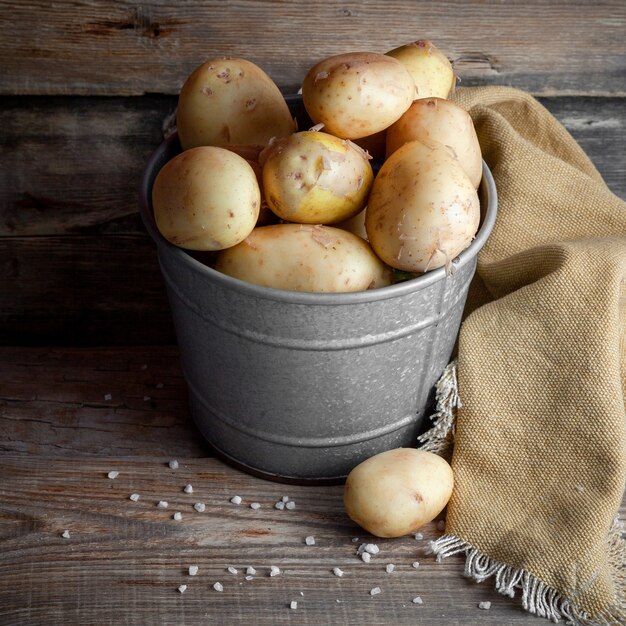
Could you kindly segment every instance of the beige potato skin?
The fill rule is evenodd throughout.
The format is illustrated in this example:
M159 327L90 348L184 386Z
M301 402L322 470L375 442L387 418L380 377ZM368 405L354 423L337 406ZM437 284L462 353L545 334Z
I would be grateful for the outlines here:
M323 132L303 131L273 143L263 167L263 186L267 203L275 214L286 221L308 224L331 224L350 218L364 208L373 180L372 168L362 151L349 142Z
M157 175L153 186L152 197L154 215L157 226L162 235L174 245L192 250L205 251L220 250L237 244L247 237L258 220L261 198L259 187L254 171L244 158L228 150L219 147L201 146L182 152L164 165Z
M390 51L386 54L400 61L406 68L413 78L416 92L415 97L420 98L434 97L447 98L455 86L456 78L451 64L447 57L429 40L418 40L413 43L401 46Z
M419 141L411 141L395 151L383 165L377 175L368 201L365 224L369 242L379 258L392 267L409 272L423 272L444 266L449 267L453 259L472 242L479 225L480 207L477 191L449 149L435 142L427 145Z
M436 141L450 147L474 186L478 189L482 176L482 155L477 135L470 115L463 109L449 100L434 97L415 100L403 116L388 129L386 135L386 153L387 157L407 142L417 140L425 142Z
M311 292L349 292L381 287L391 284L390 270L376 257L367 243L355 235L334 227L293 224L278 224L255 228L243 242L218 254L215 270L254 284L292 291Z
M347 477L344 489L344 506L347 514L354 522L375 536L384 538L399 537L412 533L435 518L444 508L451 497L454 481L452 469L444 459L432 453L412 448L397 448L373 456L356 466Z
M259 67L245 59L231 58L209 59L193 71L186 80L179 95L176 119L179 139L184 150L202 145L226 146L232 144L267 144L271 138L287 136L295 131L295 123L284 98L271 78Z
M414 83L408 71L401 62L382 54L367 52L355 52L333 56L318 63L309 70L303 82L302 91L304 106L315 124L323 123L325 132L347 139L356 139L372 135L384 129L394 122L408 109L415 95Z

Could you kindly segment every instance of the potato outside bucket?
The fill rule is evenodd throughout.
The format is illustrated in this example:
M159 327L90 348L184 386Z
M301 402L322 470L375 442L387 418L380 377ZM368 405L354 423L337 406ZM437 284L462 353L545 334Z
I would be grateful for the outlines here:
M368 457L391 448L415 446L434 398L434 386L453 353L470 282L476 268L476 257L493 228L497 209L496 189L489 169L484 162L481 189L481 225L474 242L453 261L455 271L447 276L443 267L397 285L360 292L333 294L292 292L250 284L217 272L166 241L157 230L152 213L151 190L156 173L181 149L175 133L156 150L146 167L140 191L141 215L147 230L156 243L180 350L182 370L188 387L191 414L200 432L219 454L247 471L283 481L335 482L345 477L354 466Z

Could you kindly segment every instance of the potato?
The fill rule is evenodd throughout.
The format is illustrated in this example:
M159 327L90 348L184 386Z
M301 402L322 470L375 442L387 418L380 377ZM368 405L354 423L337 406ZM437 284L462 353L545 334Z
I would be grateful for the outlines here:
M160 232L169 241L178 246L193 250L218 250L237 244L247 237L254 227L259 214L260 204L260 191L254 171L245 159L231 151L217 147L201 146L182 152L164 165L157 175L153 185L152 198L155 221Z
M186 80L180 92L176 118L178 134L183 149L204 145L225 146L231 144L267 144L272 137L284 137L295 131L295 123L284 98L275 84L263 70L247 60L234 58L209 59L193 71Z
M442 458L433 453L411 448L397 448L373 456L356 466L347 477L344 489L344 504L347 515L365 530L378 537L399 537L412 533L435 518L444 508L449 500L453 489L453 473L449 464Z
M415 95L414 83L409 73L401 62L389 56L368 52L354 52L334 56L321 61L311 68L303 81L302 94L305 107L314 124L324 123L324 131L342 138L353 139L361 138L381 131L398 119L408 109Z
M367 243L355 235L333 227L292 224L278 224L256 228L241 244L219 253L215 266L218 271L251 283L285 290L311 292L343 292L358 291L385 286L391 284L391 272L374 254Z
M422 272L443 266L450 270L452 260L471 243L478 228L480 216L479 198L476 190L456 159L444 145L434 142L428 144L412 140L394 152L382 166L373 184L366 212L366 228L370 244L378 256L392 267L409 272Z
M427 40L419 40L410 44L404 45L387 52L386 54L400 61L408 70L414 81L417 98L438 97L446 99L455 86L456 78L451 63L443 53L431 42Z
M453 152L474 186L478 189L482 176L482 157L479 143L471 117L465 110L448 100L433 97L415 100L403 116L388 129L386 135L386 155L390 155L405 143L414 140L433 140L448 146Z
M286 221L310 224L330 224L350 218L364 208L373 180L373 173L365 153L352 143L323 132L303 131L275 142L269 150L263 166L263 185L266 201L274 213Z

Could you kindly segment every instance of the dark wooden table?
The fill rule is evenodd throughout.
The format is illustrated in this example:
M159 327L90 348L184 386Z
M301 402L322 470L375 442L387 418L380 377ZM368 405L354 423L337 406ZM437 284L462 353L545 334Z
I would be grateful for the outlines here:
M507 84L532 92L565 125L594 161L615 194L626 199L626 5L622 2L326 2L108 2L103 0L46 2L0 0L0 341L0 625L179 624L538 624L518 603L463 578L461 557L438 564L426 552L428 541L442 533L435 521L423 530L424 539L376 540L351 523L342 511L342 487L285 485L250 477L214 458L191 424L171 321L153 246L144 231L137 212L137 187L143 164L162 138L162 123L175 108L177 91L188 73L208 56L242 56L262 66L286 93L295 93L308 67L324 56L355 49L382 51L427 36L452 59L463 84ZM355 555L358 544L375 540L381 552L367 565ZM273 505L285 495L297 503L294 510L276 510ZM493 603L488 611L477 608L480 601ZM278 576L269 576L271 565L281 568ZM229 502L233 495L242 496L242 505ZM188 566L198 565L198 575L190 576ZM178 459L179 469L169 469L170 459ZM257 573L246 580L247 566Z

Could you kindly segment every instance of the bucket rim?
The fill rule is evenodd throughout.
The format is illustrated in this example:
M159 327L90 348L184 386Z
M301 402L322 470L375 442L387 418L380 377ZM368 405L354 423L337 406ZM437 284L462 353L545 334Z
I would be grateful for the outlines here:
M157 246L159 256L169 257L173 260L186 266L192 271L225 288L253 297L273 300L293 304L320 305L338 305L357 304L395 298L419 291L441 280L445 279L447 275L443 266L416 277L393 285L362 291L334 293L306 292L292 291L257 285L223 274L195 259L183 249L172 244L163 237L157 228L153 214L151 196L152 185L158 171L179 147L177 135L175 131L161 143L149 158L142 174L139 192L140 210L141 218L148 233ZM479 189L481 196L481 222L475 237L467 248L460 253L452 262L456 271L474 259L485 244L494 227L497 214L497 190L493 176L484 158L482 162L483 173ZM296 99L292 96L287 99L292 102Z

